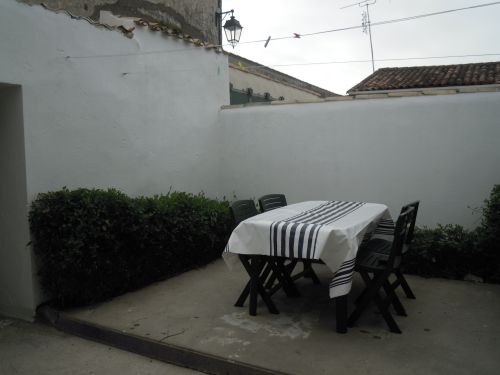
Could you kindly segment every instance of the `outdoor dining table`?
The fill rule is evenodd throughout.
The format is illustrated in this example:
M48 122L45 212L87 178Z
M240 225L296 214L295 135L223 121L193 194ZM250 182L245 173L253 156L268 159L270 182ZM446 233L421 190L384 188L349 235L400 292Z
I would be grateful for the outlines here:
M388 207L382 204L358 202L332 201L307 201L286 206L251 217L241 222L233 231L223 253L223 258L230 269L242 262L250 277L250 315L256 315L256 295L260 294L270 311L274 313L279 313L262 283L261 272L265 264L273 264L272 259L296 259L314 261L321 261L334 273L329 285L329 297L335 299L336 309L336 331L344 334L347 330L347 296L351 289L356 255L359 246L367 233L373 233L376 229L383 234L383 225L390 226L392 222ZM278 273L279 269L273 268L274 272ZM286 272L280 275L286 277ZM382 230L378 229L379 224Z

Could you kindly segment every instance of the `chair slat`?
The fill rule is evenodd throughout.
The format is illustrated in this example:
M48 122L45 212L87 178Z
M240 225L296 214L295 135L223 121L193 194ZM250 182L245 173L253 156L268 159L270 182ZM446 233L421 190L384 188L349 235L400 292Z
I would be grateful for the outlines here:
M235 225L238 225L240 222L258 214L257 209L253 200L239 200L232 203L230 207L231 212Z
M401 210L401 214L402 213L406 211L410 208L414 208L413 209L410 226L407 234L405 244L410 245L412 241L414 233L415 223L416 225L416 219L420 202L419 200L412 202L403 206Z
M262 212L264 212L281 207L287 206L287 202L284 194L269 194L269 195L265 195L259 198L258 203L259 201L259 206Z

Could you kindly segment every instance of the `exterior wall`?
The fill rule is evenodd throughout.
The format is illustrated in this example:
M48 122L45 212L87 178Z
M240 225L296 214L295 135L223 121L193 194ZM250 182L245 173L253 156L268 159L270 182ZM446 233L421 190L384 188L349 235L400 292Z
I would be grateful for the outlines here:
M29 203L38 193L68 187L115 187L131 195L147 195L166 192L170 189L194 192L204 191L211 196L220 196L219 165L219 146L217 128L219 107L229 102L228 57L159 33L137 28L131 41L118 32L92 26L83 20L74 20L64 14L56 14L42 8L8 1L0 3L0 52L0 82L22 85L26 171L25 199ZM27 224L26 209L21 200L16 209L24 220L19 228L25 232ZM6 166L0 172L0 180L5 181L10 172ZM32 307L41 301L39 296L33 296ZM1 252L0 264L9 260ZM28 257L22 267L30 268ZM167 50L171 53L143 53ZM0 290L10 285L1 284Z
M215 13L218 7L218 0L87 0L83 1L79 0L46 0L43 2L52 8L69 10L72 14L90 17L98 22L99 18L99 12L102 10L110 11L117 15L133 17L141 17L149 21L161 22L175 28L182 30L183 33L189 34L196 38L216 44L219 44L218 40L219 34L216 26ZM38 5L42 1L38 0L17 0L25 3Z
M34 308L34 297L32 277L32 269L30 249L27 245L29 241L29 229L27 219L27 199L25 165L25 156L22 111L22 94L20 86L14 86L0 85L0 178L1 182L0 187L0 313L31 319Z
M221 114L221 127L223 184L227 196L235 195L241 199L279 192L286 194L289 202L308 200L346 200L386 203L395 216L402 204L417 199L421 200L418 223L424 225L456 223L475 228L480 215L473 215L473 208L480 207L494 185L500 183L500 105L500 92L359 100L351 100L289 105L259 105L224 110Z
M480 206L494 184L499 182L500 148L500 92L362 100L334 101L308 104L251 106L219 112L220 106L229 103L229 77L227 56L146 29L136 28L132 41L117 32L91 26L85 21L50 12L40 7L11 2L0 2L0 82L18 86L0 88L0 227L0 312L28 319L41 299L32 270L32 259L26 246L28 238L27 205L39 193L64 187L115 187L131 195L148 195L173 189L194 192L204 191L210 196L257 197L266 193L284 192L290 202L314 199L358 200L387 203L395 214L402 204L415 199L422 201L418 224L457 223L472 227L478 223L470 208Z
M287 100L308 100L317 98L319 96L269 79L264 77L243 71L239 69L230 67L229 72L229 78L235 89L244 90L248 88L252 88L255 94L265 95L264 93L269 92L273 98L278 98L282 96Z

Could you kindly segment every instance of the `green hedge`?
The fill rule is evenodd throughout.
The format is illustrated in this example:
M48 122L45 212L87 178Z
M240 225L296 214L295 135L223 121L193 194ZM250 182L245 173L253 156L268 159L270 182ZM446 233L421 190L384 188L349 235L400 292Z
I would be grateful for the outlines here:
M56 305L64 307L86 304L104 300L163 278L206 264L220 256L230 233L231 223L227 202L208 199L201 195L177 193L152 197L131 198L116 190L80 189L71 191L65 188L59 191L40 194L32 204L29 218L32 235L32 244L39 263L39 272L43 289L52 296Z
M40 194L32 204L30 218L33 246L38 261L42 287L54 298L53 302L60 307L74 306L101 301L187 270L204 265L219 257L231 231L231 221L227 202L208 199L201 195L178 193L152 197L131 198L116 190L79 189L71 191L65 190ZM500 185L496 185L482 209L482 220L480 228L470 231L456 225L439 226L435 229L417 228L412 248L405 258L405 271L423 276L461 279L469 273L482 277L485 281L500 283Z
M404 259L406 272L428 277L442 277L456 279L463 279L468 273L481 277L487 282L500 283L500 185L495 185L488 200L484 201L484 206L480 209L482 216L481 225L473 230L467 230L458 225L438 225L435 229L425 228L417 228L411 250L406 254Z

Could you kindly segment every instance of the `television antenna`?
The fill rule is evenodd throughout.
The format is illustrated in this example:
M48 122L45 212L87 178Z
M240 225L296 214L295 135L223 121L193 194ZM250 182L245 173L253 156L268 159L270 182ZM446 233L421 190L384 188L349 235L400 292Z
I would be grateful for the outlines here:
M369 6L376 4L377 0L365 0L342 7L339 9L343 9L355 6L364 7L367 9L362 11L362 29L364 33L369 35L370 43L371 56L372 66L372 72L376 71L375 70L374 63L373 40L372 42L371 25L369 11Z

